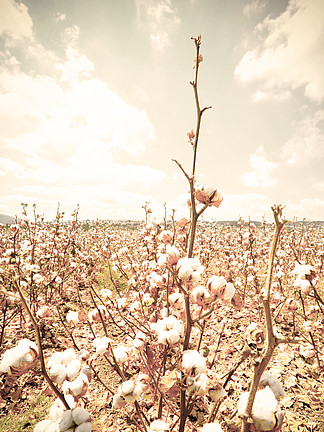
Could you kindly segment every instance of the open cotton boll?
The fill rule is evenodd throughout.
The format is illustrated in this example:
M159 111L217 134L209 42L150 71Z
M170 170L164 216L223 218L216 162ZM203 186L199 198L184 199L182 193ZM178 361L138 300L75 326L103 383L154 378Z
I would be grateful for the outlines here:
M179 332L175 329L170 329L167 333L167 340L170 344L174 344L178 342L180 340L180 336Z
M49 359L47 363L48 367L50 368L55 364L61 364L62 357L62 353L60 352L54 352L50 358Z
M191 372L196 373L202 373L206 371L206 360L198 351L194 350L186 350L184 351L183 352L182 367L189 375Z
M64 411L62 416L58 424L59 428L59 431L65 431L70 428L73 424L72 412L71 410L67 410L65 411Z
M277 399L281 396L281 397L285 397L285 392L283 388L279 379L274 376L270 373L270 372L266 371L262 374L260 381L261 384L269 386Z
M282 420L282 417L280 408L273 392L269 387L257 391L254 402L252 412L252 416L255 428L261 431L270 431L277 425L279 425ZM247 392L242 394L239 400L238 405L238 415L243 416L245 412L249 395L249 393Z
M118 394L119 394L124 397L129 394L133 392L135 385L133 381L132 380L129 380L125 381L119 386L117 390Z
M43 420L36 425L34 429L34 432L46 432L48 427L54 424L58 429L58 427L57 423L50 419L47 419ZM56 430L59 431L59 429Z
M60 432L59 426L57 422L54 422L47 426L46 431L47 432Z
M49 412L49 416L53 421L57 421L58 420L62 417L64 410L60 407L58 406L54 403L50 408Z
M66 368L64 365L57 363L51 367L49 371L49 375L56 383L60 384L65 380L66 376Z
M129 355L128 352L128 348L122 345L118 345L113 351L114 356L117 362L117 363L121 364L125 363L128 359Z
M149 431L150 432L161 432L168 431L169 429L169 424L161 420L155 420L150 424Z
M113 396L112 405L113 408L118 408L122 407L126 405L126 403L125 399L118 393Z
M83 374L80 374L76 379L68 383L68 389L72 392L74 396L79 396L87 386L88 385L88 381L87 377Z
M235 288L233 284L229 282L229 283L226 284L225 290L223 296L223 300L228 301L230 301L233 297L235 293Z
M92 423L88 422L86 422L81 424L75 428L74 432L91 432L92 428Z
M75 352L72 348L68 348L62 352L61 363L66 366L73 360L76 359L77 356Z
M90 416L87 410L83 408L79 407L76 407L76 408L72 410L72 415L74 422L78 425L87 421L90 417Z
M219 423L217 422L213 423L208 423L203 426L201 430L201 432L223 432L223 431Z
M73 359L66 367L66 373L67 377L71 380L74 380L77 376L80 371L81 367L81 361L78 359Z
M93 344L96 350L96 353L99 354L103 354L107 352L111 341L111 339L107 337L104 337L100 338L96 338L93 340Z
M18 366L20 357L18 352L15 346L15 348L10 349L5 352L2 360L0 364L0 372L9 372L10 368L10 366L14 366L16 367Z
M66 401L70 408L71 409L75 408L76 404L73 396L71 395L64 395L64 397ZM62 411L65 411L66 408L65 407L61 400L58 398L56 398L54 404L58 407L62 409Z
M74 311L69 311L66 316L67 323L68 322L74 322L72 323L77 324L79 321L78 312Z

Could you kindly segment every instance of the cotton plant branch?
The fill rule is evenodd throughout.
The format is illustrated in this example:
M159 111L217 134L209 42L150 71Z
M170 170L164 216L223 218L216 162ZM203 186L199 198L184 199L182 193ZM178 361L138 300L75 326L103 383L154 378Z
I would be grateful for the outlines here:
M23 307L30 319L36 335L36 343L37 345L39 358L41 366L41 372L49 386L57 397L58 397L68 411L70 408L64 396L55 385L49 376L47 372L44 357L42 343L39 328L34 316L30 309L20 288L19 283L15 280L14 285L16 289L19 294Z
M272 209L275 222L275 232L273 236L269 257L269 261L264 293L262 299L265 316L267 335L267 341L265 351L259 363L255 367L254 373L250 389L245 412L242 421L241 432L248 432L250 428L251 423L253 423L252 414L252 410L255 397L262 375L268 364L278 343L278 341L274 334L273 327L270 304L270 291L272 279L274 260L281 232L284 226L287 221L282 218L283 207L280 205L273 205Z

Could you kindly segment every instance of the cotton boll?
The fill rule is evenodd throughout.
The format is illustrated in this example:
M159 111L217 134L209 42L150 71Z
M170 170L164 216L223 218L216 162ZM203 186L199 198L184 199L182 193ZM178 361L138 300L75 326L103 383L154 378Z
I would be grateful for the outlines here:
M57 421L58 420L62 417L64 410L58 406L54 403L51 407L49 411L49 416L53 421Z
M114 408L118 408L122 407L126 405L125 399L119 394L115 394L113 397L112 403L112 407Z
M34 432L46 432L47 428L52 424L55 423L57 425L54 421L50 419L45 419L47 420L43 420L36 425L34 429Z
M313 345L309 344L305 344L307 345L300 345L299 350L301 355L305 358L309 358L313 356L314 356L315 353Z
M124 397L129 394L133 392L135 385L133 381L132 380L129 380L125 381L119 386L117 390L118 394L119 394Z
M111 339L107 337L104 337L100 338L96 338L93 340L93 344L96 350L96 353L99 354L103 354L107 352L109 348L109 345L111 341Z
M158 343L163 344L163 345L167 344L168 336L168 331L164 330L163 330L158 333Z
M279 406L274 394L269 386L264 389L257 391L254 402L252 412L252 416L254 423L255 429L262 431L270 431L278 424L282 421L282 414ZM249 395L248 392L242 394L239 400L238 405L238 415L242 417L245 413L247 403Z
M71 322L75 324L77 324L79 321L78 312L74 311L69 311L66 316L66 321L70 323Z
M66 373L67 377L71 380L74 380L77 376L80 371L81 367L81 361L78 359L73 359L66 367Z
M184 350L183 353L182 368L189 374L191 374L191 372L198 373L202 373L206 371L206 360L198 351L194 350Z
M49 371L49 375L56 383L60 384L65 380L66 376L66 368L64 365L56 363L51 367Z
M201 432L223 432L223 431L219 423L217 422L213 423L208 423L203 426L201 430Z
M186 282L191 280L193 276L193 271L190 265L182 265L179 269L178 274L179 278Z
M54 422L47 426L46 431L47 432L60 432L59 425L58 426L57 422Z
M87 421L90 417L88 411L83 408L79 407L76 407L76 408L72 410L72 415L74 422L78 425Z
M58 427L59 425L59 431L65 431L70 428L73 424L72 411L70 410L66 410L68 411L64 411L60 421L59 422Z
M178 342L180 340L180 336L176 329L172 329L167 332L167 340L170 344L174 344Z
M62 352L61 363L66 366L69 363L73 360L76 359L76 355L75 351L71 348L68 348Z
M91 432L92 428L92 423L88 422L86 422L81 424L75 428L74 432Z
M285 397L285 392L279 380L269 372L265 371L262 375L261 378L260 383L264 385L269 385L274 394L277 399L281 396L281 397Z
M55 352L49 359L47 364L50 369L54 364L60 363L58 364L60 364L62 359L62 353L60 352Z
M128 351L127 347L123 346L124 345L120 345L116 347L118 348L113 349L113 353L117 363L121 364L125 363L128 359Z
M75 408L76 404L72 395L64 395L64 397L66 401L70 408L71 409ZM65 406L59 398L56 398L55 402L54 403L56 406L62 409L62 411L65 411Z
M161 420L156 420L151 423L149 428L149 432L161 432L168 431L169 429L169 424Z
M231 283L227 283L225 289L223 296L223 300L228 301L230 301L233 297L235 293L235 288L233 284Z

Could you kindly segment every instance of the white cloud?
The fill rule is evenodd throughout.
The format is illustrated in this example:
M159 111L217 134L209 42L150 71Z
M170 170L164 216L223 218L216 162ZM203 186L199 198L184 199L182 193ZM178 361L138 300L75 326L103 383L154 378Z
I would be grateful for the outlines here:
M22 3L17 2L14 0L0 0L0 8L1 12L0 17L0 35L6 36L6 45L9 46L15 41L25 39L34 39L33 24L31 19L28 13L28 8Z
M35 40L22 41L22 35L33 34L14 27L12 34L4 33L5 40L11 39L3 56L5 61L0 71L0 119L2 127L0 142L3 151L0 160L0 175L6 177L6 188L1 184L2 208L7 208L9 213L18 212L17 205L21 202L38 203L39 212L53 213L58 202L72 211L78 202L84 210L84 217L104 217L104 212L110 210L111 214L105 216L127 218L127 210L134 216L133 203L140 207L147 197L151 198L150 190L162 181L166 175L161 171L141 164L116 162L116 158L122 160L123 151L135 158L155 142L154 129L145 111L129 104L109 88L108 84L96 77L94 64L79 50L78 43L80 28L72 25L61 34L65 50L63 59L51 54ZM23 69L24 58L12 54L13 46L26 47L24 55L33 57L33 64L38 65L50 58L53 66L45 73L38 68L27 70ZM21 7L25 18L29 17L27 8ZM21 12L17 5L14 9L20 18Z
M163 49L171 44L171 36L180 23L180 18L176 15L177 11L173 5L171 0L135 0L138 21L141 25L143 23L149 28L151 42L153 47L158 50L162 50Z
M250 163L253 171L243 173L241 176L241 180L244 185L250 187L265 187L265 188L274 186L276 184L276 180L271 176L271 174L279 164L269 161L266 157L266 155L262 146L260 146L255 153L250 156Z
M256 27L255 31L254 40L262 40L254 49L248 51L241 60L235 70L235 75L243 82L259 81L259 91L263 92L263 96L271 97L276 96L282 91L288 96L287 89L293 89L304 87L305 95L314 101L321 101L324 97L324 53L323 49L324 41L323 23L324 15L324 4L322 0L290 0L286 9L280 16L273 18L269 16Z
M287 163L291 165L300 164L298 165L305 164L310 160L324 157L324 135L323 131L324 121L324 110L318 110L317 112L306 115L304 119L300 123L296 124L295 129L292 135L282 148L282 156Z
M59 22L66 21L66 15L65 13L61 13L59 12L55 14L54 18L54 22L57 22L55 23Z
M251 17L258 14L259 13L265 8L266 4L266 2L261 0L254 0L251 2L246 4L243 9L243 14L248 17Z
M287 219L292 220L297 217L299 220L306 219L310 219L310 215L312 215L311 220L323 220L324 208L324 200L319 198L306 198L297 203L290 202L289 200L285 203L286 207L284 211L284 214Z

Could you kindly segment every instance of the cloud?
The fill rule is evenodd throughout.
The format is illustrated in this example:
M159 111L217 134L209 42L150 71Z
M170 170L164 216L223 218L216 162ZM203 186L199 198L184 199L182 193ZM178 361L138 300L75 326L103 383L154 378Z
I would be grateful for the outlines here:
M58 23L59 22L66 21L66 15L65 13L61 13L59 12L55 14L54 18L54 22Z
M177 11L173 5L171 0L135 0L138 23L143 24L149 28L151 43L154 48L158 50L162 50L171 44L170 38L172 34L180 24L180 18L176 15Z
M28 9L23 3L19 3L14 0L0 0L0 8L1 12L0 21L0 36L5 36L6 45L11 46L15 41L27 39L34 39L33 23L28 13Z
M256 47L245 54L236 68L233 74L244 83L258 81L258 90L264 98L277 97L279 93L284 92L284 98L288 98L287 90L304 87L305 96L315 101L321 101L324 97L324 57L323 52L324 38L323 23L324 5L322 0L290 0L286 9L282 14L274 18L269 16L256 26L253 40L260 40Z
M94 217L97 209L102 209L101 218L106 208L125 218L127 208L131 212L131 205L141 206L147 196L151 198L152 190L166 177L162 171L137 163L122 163L122 156L127 154L135 158L155 143L154 129L145 111L131 105L110 89L108 84L95 76L95 66L80 50L78 44L80 28L76 26L67 27L61 35L65 52L60 57L49 52L35 40L22 40L32 33L12 25L12 33L4 33L5 41L11 41L3 56L5 60L0 71L0 116L2 128L0 142L2 153L0 160L0 176L6 178L6 186L1 181L2 208L7 208L8 213L13 212L14 205L21 202L38 203L42 212L54 211L58 201L72 210L78 202L87 211ZM31 30L33 26L26 7L14 6L9 2L5 2L10 5L14 23L23 17ZM39 66L50 58L53 66L45 73ZM26 58L33 60L27 69L23 67ZM18 45L27 49L13 52Z
M246 4L243 9L243 14L248 18L258 14L259 13L265 8L266 4L266 2L261 0L255 0L251 2Z
M279 164L269 161L266 157L266 155L262 146L260 146L255 153L251 155L250 160L251 167L254 169L250 172L246 172L241 175L241 180L244 185L250 187L263 187L265 188L274 186L277 182L271 175L271 174Z
M295 129L292 135L282 148L282 158L290 165L302 165L313 159L324 158L324 135L323 131L324 121L324 110L319 110L314 113L306 115L304 119L295 125Z

